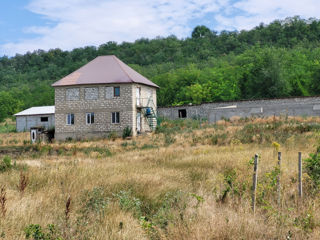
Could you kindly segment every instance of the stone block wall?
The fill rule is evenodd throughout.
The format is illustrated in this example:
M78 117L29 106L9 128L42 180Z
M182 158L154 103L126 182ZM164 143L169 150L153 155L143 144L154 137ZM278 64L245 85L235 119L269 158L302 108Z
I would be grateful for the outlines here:
M261 117L285 115L286 116L320 116L320 97L301 97L297 98L289 98L266 100L237 101L214 103L206 103L198 105L189 105L174 107L164 107L158 108L158 115L170 119L179 119L179 110L185 109L187 113L187 118L201 118L209 120L209 122L215 122L224 118L230 118L234 116L245 117L257 116Z
M63 140L69 137L76 139L103 137L107 136L112 132L122 134L124 128L128 126L132 129L134 135L136 135L137 121L136 117L139 110L137 107L136 92L137 87L141 88L141 99L151 96L156 107L156 88L149 87L141 84L106 84L104 85L89 85L70 87L55 87L55 119L56 117L55 135L56 139ZM151 130L143 114L141 114L141 120L142 124L141 131L143 132ZM120 112L120 123L112 123L112 112ZM86 113L94 113L94 124L86 124ZM74 125L67 125L67 115L70 113L74 114ZM114 97L113 95L113 87L120 87L120 97Z
M132 91L132 84L114 84L110 85L89 85L73 87L55 87L55 112L56 124L55 128L56 134L56 139L61 140L65 139L69 137L76 139L99 137L106 137L110 132L114 132L121 134L123 130L126 126L132 127L133 123L133 113L132 104L133 100ZM120 96L111 98L106 95L106 89L111 87L120 87ZM112 123L112 112L120 112L120 123ZM94 124L86 124L86 113L94 113ZM70 113L74 114L74 125L67 125L67 115Z

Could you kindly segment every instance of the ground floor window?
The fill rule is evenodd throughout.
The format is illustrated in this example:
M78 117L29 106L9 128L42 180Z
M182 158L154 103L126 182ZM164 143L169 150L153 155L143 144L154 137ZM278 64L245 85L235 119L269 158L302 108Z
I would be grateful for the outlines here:
M112 112L112 123L120 123L120 113L118 112Z
M41 117L40 120L42 122L48 122L48 117Z
M179 118L186 118L187 117L187 113L186 109L180 109L178 110Z
M94 122L94 113L86 113L86 123L89 124L93 124Z
M67 124L68 125L74 125L74 114L73 113L69 113L68 115L67 113L67 120L66 118Z

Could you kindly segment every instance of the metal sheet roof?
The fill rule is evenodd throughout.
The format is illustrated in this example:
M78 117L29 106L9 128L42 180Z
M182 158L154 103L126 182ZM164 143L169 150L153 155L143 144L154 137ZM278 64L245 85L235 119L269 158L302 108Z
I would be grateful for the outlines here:
M13 115L16 116L21 116L38 115L43 115L54 114L55 112L55 106L42 106L38 107L32 107L30 108L15 114Z
M91 61L77 70L58 81L51 85L54 87L65 86L79 85L98 84L124 83L138 83L154 87L159 88L157 85L134 70L113 55L107 56L100 56Z

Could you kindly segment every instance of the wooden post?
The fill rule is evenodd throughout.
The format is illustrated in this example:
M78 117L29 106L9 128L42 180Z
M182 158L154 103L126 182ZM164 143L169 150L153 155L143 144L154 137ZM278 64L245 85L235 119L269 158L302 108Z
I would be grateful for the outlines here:
M302 191L302 155L300 151L298 154L298 169L299 171L298 176L299 186L298 184L299 196L301 200L303 194Z
M254 165L253 182L252 200L252 208L254 215L255 213L256 197L257 180L258 176L258 154L255 154Z
M281 152L278 152L278 166L279 172L277 178L277 189L278 197L277 201L279 208L281 205L281 182L280 184L281 176Z

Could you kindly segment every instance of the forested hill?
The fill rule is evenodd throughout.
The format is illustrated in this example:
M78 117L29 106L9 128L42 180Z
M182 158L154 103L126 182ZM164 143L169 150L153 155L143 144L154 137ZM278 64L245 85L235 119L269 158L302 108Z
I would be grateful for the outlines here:
M54 91L50 84L70 73L99 55L108 55L113 54L161 87L158 93L158 106L228 100L320 95L320 20L304 20L297 17L280 20L275 21L268 25L261 24L250 31L233 32L223 31L218 34L204 26L198 26L193 31L191 37L184 39L179 39L174 36L137 40L133 43L122 43L108 42L98 47L92 47L78 48L71 51L63 51L59 49L54 49L47 52L41 50L9 58L5 56L0 58L0 121L18 111L33 106L54 104Z

